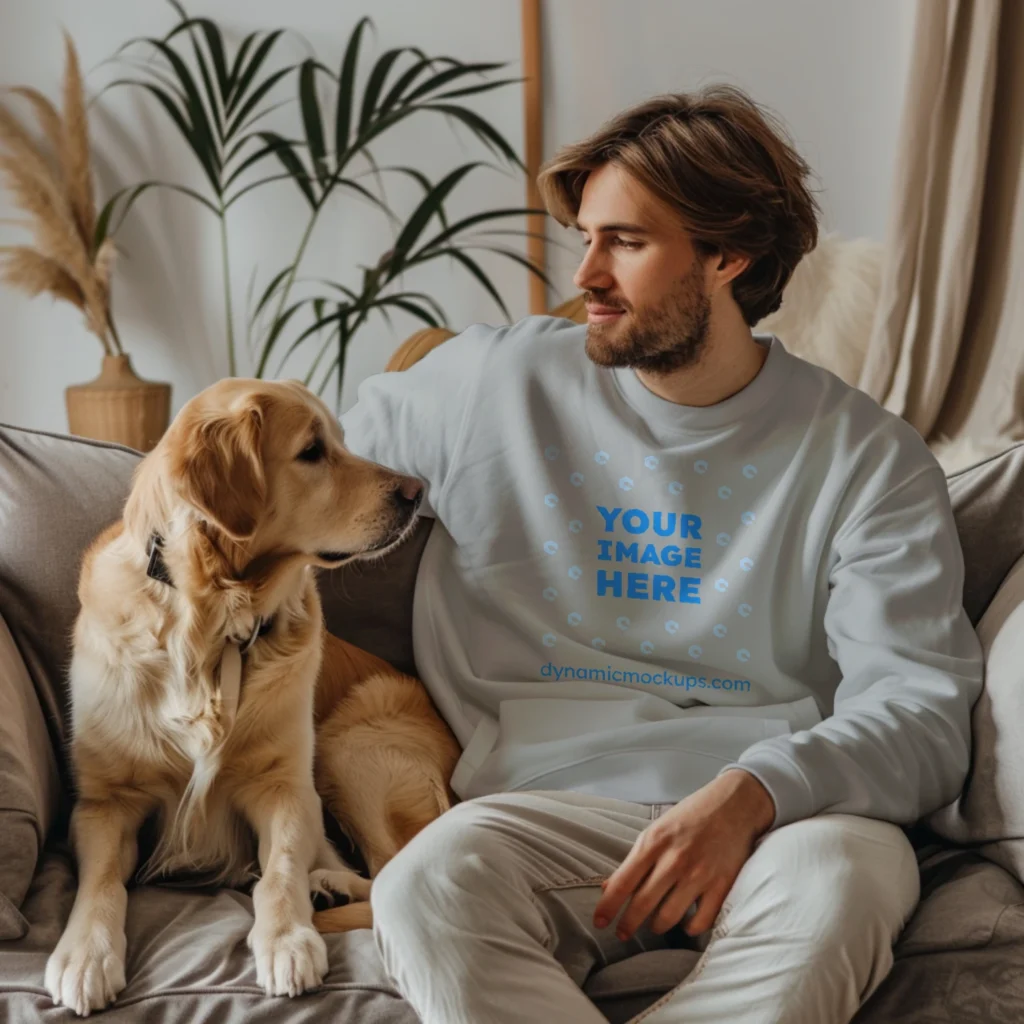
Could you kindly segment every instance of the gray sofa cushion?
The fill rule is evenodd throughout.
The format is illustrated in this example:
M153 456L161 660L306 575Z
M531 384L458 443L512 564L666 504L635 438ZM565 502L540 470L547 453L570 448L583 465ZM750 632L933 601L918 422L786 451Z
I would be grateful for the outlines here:
M64 680L70 653L70 632L78 609L77 580L81 557L88 544L105 526L118 519L139 454L119 446L0 426L0 614L4 617L26 664L40 702L46 714L55 749L61 751L66 737Z
M965 560L964 604L972 623L977 623L1011 568L1024 552L1024 445L1020 443L999 454L954 474L948 478L949 491Z
M1024 1019L1024 887L1007 872L968 851L945 851L922 863L922 901L896 946L894 969L855 1018L855 1024L989 1024L1018 1022Z
M330 970L322 989L295 999L268 998L257 985L252 957L245 940L253 921L250 897L228 890L200 891L139 886L130 890L127 914L127 987L100 1019L116 1024L215 1021L219 1024L351 1021L363 1024L416 1024L417 1016L391 987L369 931L327 936ZM77 1019L68 1010L55 1008L42 985L46 958L60 936L73 902L75 881L70 857L61 849L48 849L23 908L31 930L18 944L0 943L0 1020L19 1022L69 1022Z
M26 932L27 924L18 910L31 882L41 850L58 805L59 785L56 762L41 709L23 661L4 620L0 616L0 940L19 938Z
M434 520L425 518L419 521L411 537L383 558L370 562L354 563L333 571L321 573L319 579L325 622L329 631L384 659L404 672L415 674L412 640L412 616L414 588L418 566Z
M929 822L936 833L956 843L980 845L980 852L1024 880L1024 557L1016 562L987 608L977 628L985 654L985 687L972 712L973 747L970 773L960 797L930 817Z

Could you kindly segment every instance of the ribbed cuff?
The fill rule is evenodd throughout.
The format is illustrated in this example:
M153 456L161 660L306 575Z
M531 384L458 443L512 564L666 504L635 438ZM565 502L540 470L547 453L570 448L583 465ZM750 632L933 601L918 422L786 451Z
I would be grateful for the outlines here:
M770 751L744 753L738 761L727 766L719 773L736 769L745 770L758 779L770 795L775 805L775 818L769 831L779 828L787 824L813 816L816 811L811 790L804 776L796 766Z

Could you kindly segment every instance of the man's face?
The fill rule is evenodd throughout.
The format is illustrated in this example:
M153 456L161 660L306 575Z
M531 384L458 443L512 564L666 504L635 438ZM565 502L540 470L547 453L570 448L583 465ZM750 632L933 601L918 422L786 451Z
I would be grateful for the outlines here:
M705 260L699 257L677 214L618 166L608 164L588 174L577 220L587 250L573 282L585 292L588 312L587 356L600 366L627 367L661 375L697 362L710 332L711 305L706 280Z

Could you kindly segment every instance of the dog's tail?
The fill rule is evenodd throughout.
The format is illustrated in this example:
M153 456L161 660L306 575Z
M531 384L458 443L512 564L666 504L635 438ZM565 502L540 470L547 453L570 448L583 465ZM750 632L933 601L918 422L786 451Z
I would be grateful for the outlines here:
M345 932L355 930L372 928L373 923L371 906L369 901L360 901L314 913L313 918L313 924L317 931L324 934Z

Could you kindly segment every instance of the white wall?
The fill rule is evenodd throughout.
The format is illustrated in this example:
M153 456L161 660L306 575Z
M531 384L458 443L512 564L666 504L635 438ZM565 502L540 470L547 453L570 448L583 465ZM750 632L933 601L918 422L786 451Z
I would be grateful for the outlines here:
M610 113L652 94L724 79L744 87L781 114L820 177L826 228L882 238L912 27L913 0L618 0L546 0L546 153L596 128ZM217 222L194 204L168 193L149 193L137 206L118 239L127 256L117 268L115 307L121 334L140 375L173 383L173 409L227 370ZM391 46L409 45L467 60L519 61L519 0L289 0L191 0L190 9L217 19L234 41L250 30L286 24L308 38L322 61L336 66L351 26L370 10L378 31L368 51L375 57ZM116 72L100 63L130 36L163 33L173 18L161 0L0 0L0 85L29 84L57 97L62 63L61 26L75 38L91 89L100 89ZM84 330L76 310L0 289L0 421L64 430L63 387L96 376L100 347ZM93 107L92 133L101 193L154 176L198 186L203 182L181 142L151 105L131 93L114 90ZM305 206L289 184L274 184L240 202L230 223L236 322L244 324L246 292L254 264L264 282L291 258L305 220ZM371 263L390 245L384 223L358 204L343 200L318 226L305 273L353 283L359 263ZM480 148L436 119L403 127L376 156L382 162L414 164L435 179L459 162L480 157ZM462 271L439 265L408 282L440 299L454 325L502 319L493 302ZM342 406L352 403L358 381L382 368L395 344L417 325L398 316L393 330L379 322L367 328L351 348ZM509 173L487 172L472 180L452 207L455 215L522 202L522 183ZM521 148L523 100L513 87L479 97L475 106ZM527 312L525 272L492 257L486 261L515 318ZM554 227L558 244L548 249L561 296L570 296L577 241ZM14 213L0 195L0 242L15 241L16 233L3 223ZM299 116L293 107L273 114L272 126L286 130ZM401 185L388 194L405 213L416 194ZM282 51L294 60L306 54L294 40ZM287 376L304 371L302 361L288 365ZM252 364L243 355L241 372L250 372Z

